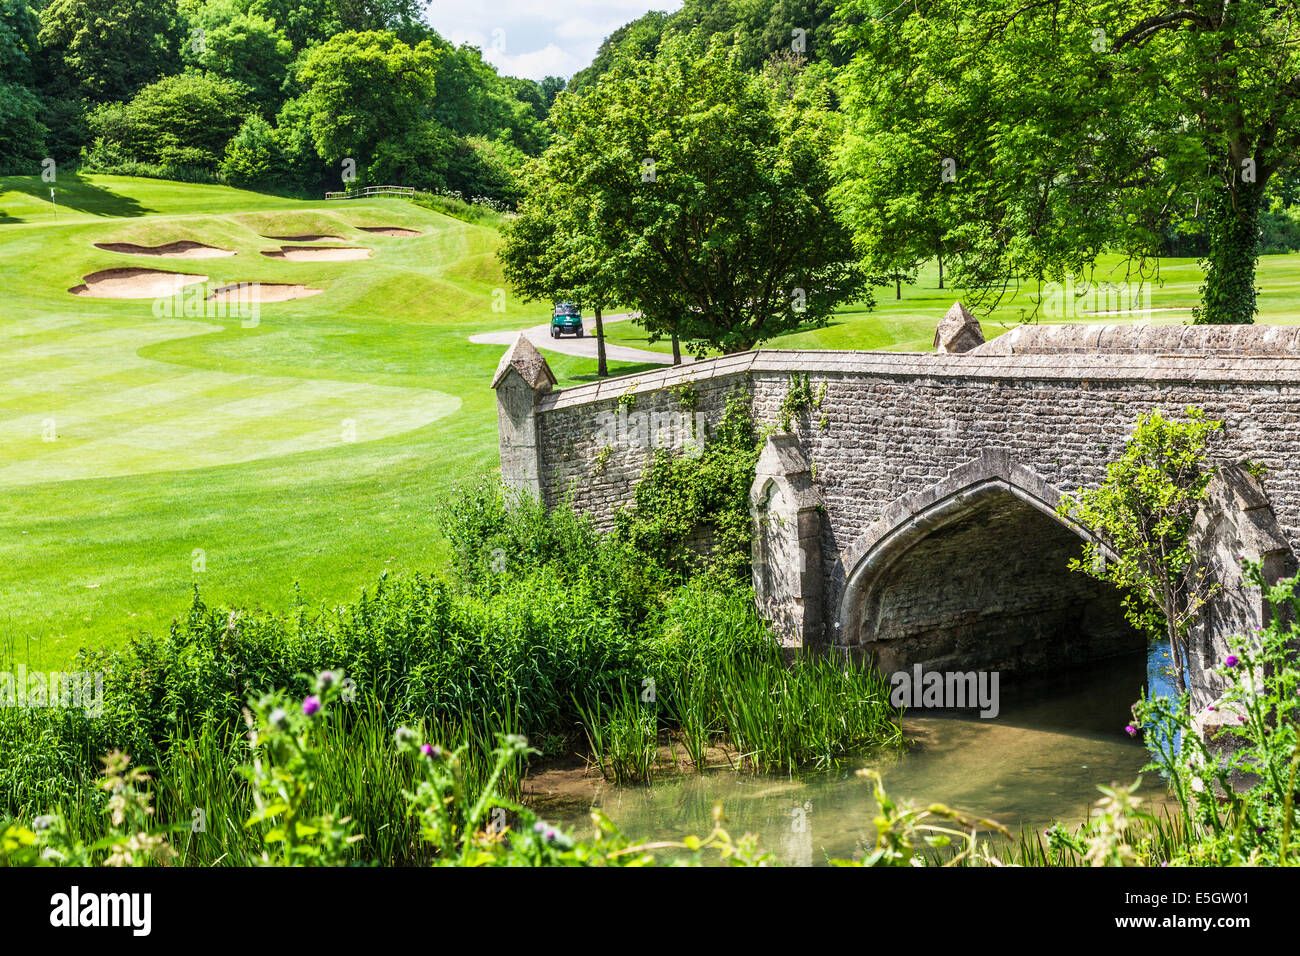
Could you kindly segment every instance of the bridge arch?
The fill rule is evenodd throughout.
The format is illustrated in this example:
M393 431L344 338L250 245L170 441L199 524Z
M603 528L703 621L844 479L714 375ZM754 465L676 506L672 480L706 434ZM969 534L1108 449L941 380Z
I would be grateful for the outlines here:
M1109 585L1068 569L1068 559L1080 555L1080 541L1096 541L1087 531L1057 515L1060 493L1031 469L1013 461L1005 450L987 450L934 485L898 499L840 557L844 585L835 620L834 642L870 653L885 672L917 664L936 670L994 669L1032 672L1142 649L1144 639L1125 621L1118 593Z

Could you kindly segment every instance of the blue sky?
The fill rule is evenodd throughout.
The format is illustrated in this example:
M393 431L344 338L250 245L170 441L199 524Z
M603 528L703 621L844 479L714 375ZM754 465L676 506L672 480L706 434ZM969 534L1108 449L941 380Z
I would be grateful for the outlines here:
M643 0L469 0L435 0L427 6L428 22L443 36L455 44L468 43L482 48L485 58L502 73L539 80L548 75L568 77L591 62L601 41L613 30L651 10L675 11L681 7L681 0L662 0L656 3Z

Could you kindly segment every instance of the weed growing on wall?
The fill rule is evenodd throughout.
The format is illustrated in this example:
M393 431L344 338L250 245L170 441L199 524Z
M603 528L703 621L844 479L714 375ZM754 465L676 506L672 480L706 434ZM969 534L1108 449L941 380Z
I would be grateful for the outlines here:
M680 575L707 573L725 581L749 581L752 531L748 497L763 439L750 411L750 392L744 388L729 395L723 414L699 457L680 456L660 448L635 491L632 507L619 510L615 517L616 536L659 564Z

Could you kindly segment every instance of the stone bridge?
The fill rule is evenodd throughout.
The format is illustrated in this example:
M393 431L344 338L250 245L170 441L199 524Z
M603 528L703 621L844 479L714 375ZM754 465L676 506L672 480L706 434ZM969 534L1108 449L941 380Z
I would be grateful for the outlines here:
M1194 404L1226 425L1216 450L1217 478L1197 523L1194 545L1224 586L1194 634L1190 677L1197 712L1223 691L1208 669L1221 661L1228 637L1259 625L1267 612L1258 591L1241 584L1237 555L1260 559L1271 576L1293 573L1300 540L1300 326L1022 326L986 343L980 325L957 304L938 326L933 354L862 351L753 351L557 391L546 360L522 338L504 356L493 383L498 399L503 480L552 504L566 498L607 527L616 508L626 506L656 447L691 453L716 425L729 398L746 402L757 420L777 427L763 448L750 498L755 522L754 581L760 602L789 645L836 647L874 658L886 672L920 663L927 669L1039 672L1140 649L1144 640L1125 623L1117 594L1108 586L1066 567L1080 552L1081 531L1055 513L1061 494L1100 483L1107 464L1122 451L1138 414L1158 407L1172 414ZM1267 466L1262 483L1249 476L1246 461Z

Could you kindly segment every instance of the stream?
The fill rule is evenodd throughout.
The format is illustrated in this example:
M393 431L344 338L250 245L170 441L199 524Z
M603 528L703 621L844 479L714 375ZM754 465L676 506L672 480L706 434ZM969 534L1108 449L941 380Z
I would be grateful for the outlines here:
M1141 775L1146 808L1164 805L1163 786L1155 772L1141 773L1149 755L1139 739L1130 738L1123 730L1144 681L1157 693L1172 693L1162 672L1167 648L1155 646L1145 655L1117 658L1030 682L1003 679L1000 714L992 719L932 710L906 712L901 725L911 744L906 750L865 756L836 771L792 777L758 776L722 768L668 775L647 786L616 787L581 769L544 772L525 781L529 804L540 814L580 836L591 834L590 808L599 807L626 835L638 840L674 840L711 831L713 805L721 800L732 837L752 832L781 865L822 865L834 858L860 858L874 845L876 805L870 782L852 772L861 766L879 769L889 798L924 805L939 802L970 815L994 819L1014 832L1022 828L1040 829L1058 821L1072 826L1085 820L1102 784L1131 784Z

